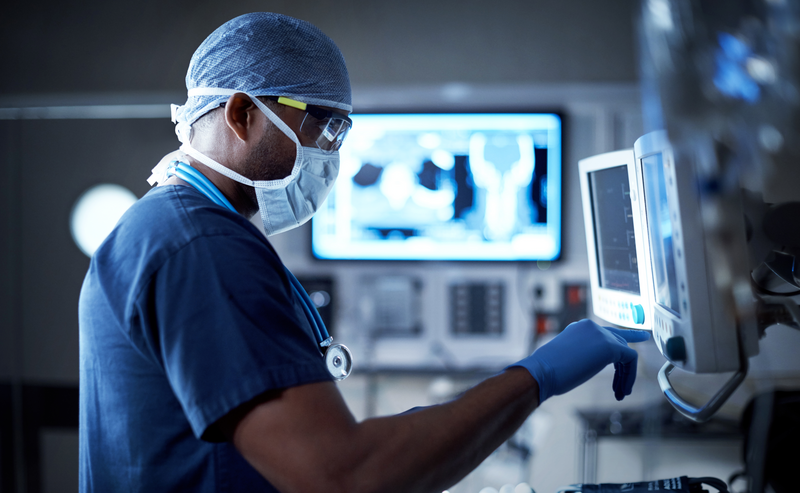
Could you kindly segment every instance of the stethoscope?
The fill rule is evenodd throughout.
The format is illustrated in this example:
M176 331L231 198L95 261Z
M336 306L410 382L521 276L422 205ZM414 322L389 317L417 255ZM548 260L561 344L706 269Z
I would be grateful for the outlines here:
M315 306L302 286L293 274L284 265L284 269L294 293L300 301L306 316L313 330L323 354L327 369L335 380L340 381L346 378L351 372L353 358L348 348L341 344L332 344L333 340ZM172 161L167 170L166 176L176 176L192 186L215 203L239 214L228 200L207 177L189 165L179 161Z

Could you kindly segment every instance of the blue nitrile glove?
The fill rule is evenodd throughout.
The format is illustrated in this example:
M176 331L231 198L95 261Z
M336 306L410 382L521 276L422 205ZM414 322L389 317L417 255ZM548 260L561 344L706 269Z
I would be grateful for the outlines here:
M523 367L528 370L538 383L540 390L540 404L551 396L564 394L587 381L609 364L613 363L615 367L615 374L612 386L617 400L622 400L624 396L630 394L635 380L638 355L627 343L647 341L650 336L649 331L621 329L600 326L590 320L582 320L571 324L552 340L538 349L530 356L509 367Z

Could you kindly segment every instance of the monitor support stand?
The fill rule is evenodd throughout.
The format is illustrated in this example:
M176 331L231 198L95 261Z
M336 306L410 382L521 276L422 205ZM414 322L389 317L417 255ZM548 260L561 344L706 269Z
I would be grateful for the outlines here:
M669 376L676 367L668 360L658 372L658 381L661 389L667 399L679 413L691 420L698 422L705 422L713 416L742 382L746 377L749 367L748 357L745 353L741 330L737 330L739 342L739 369L707 403L699 407L694 406L679 395L669 380ZM778 324L800 330L800 308L795 301L787 297L758 295L758 299L756 307L759 337L763 337L766 328Z

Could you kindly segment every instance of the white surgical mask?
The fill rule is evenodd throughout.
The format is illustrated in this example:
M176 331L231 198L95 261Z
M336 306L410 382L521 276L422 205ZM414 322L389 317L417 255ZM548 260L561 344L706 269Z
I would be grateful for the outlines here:
M231 170L192 147L190 142L191 128L187 123L177 123L176 132L182 144L179 150L229 178L242 184L254 187L265 232L269 236L290 230L307 222L325 201L338 175L339 165L338 151L327 152L320 149L302 146L296 134L273 112L262 102L253 95L247 94L273 124L296 143L296 156L291 175L279 180L255 181L247 178ZM189 91L189 96L212 95L230 95L244 91L216 88L196 88ZM153 171L156 176L160 175L162 164L172 155L168 155Z

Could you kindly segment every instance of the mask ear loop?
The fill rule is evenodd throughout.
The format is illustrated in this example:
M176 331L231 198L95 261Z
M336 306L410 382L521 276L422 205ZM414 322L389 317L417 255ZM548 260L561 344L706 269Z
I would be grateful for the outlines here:
M299 171L300 165L302 161L302 146L295 132L261 101L255 96L244 91L230 89L216 88L204 88L193 88L188 91L188 96L229 96L239 93L246 94L257 107L266 115L268 119L295 143L296 147L296 156L293 169L290 176L294 177Z
M271 121L274 124L286 134L289 138L293 140L298 150L302 147L298 138L294 131L258 98L246 93L256 105Z
M180 150L212 169L237 182L257 188L276 189L284 188L292 182L300 172L303 151L298 138L290 128L271 110L253 95L242 91L218 88L196 88L188 90L188 96L227 96L239 93L248 95L254 103L267 117L267 118L296 143L296 159L291 174L283 179L268 181L255 181L247 178L223 166L194 148L181 136L186 137L187 130L192 128L184 122L179 122L176 131L182 143Z
M303 148L296 133L281 119L261 101L256 97L246 93L256 105L267 117L267 118L295 143L296 149L296 154L294 163L291 174L281 181L287 184L292 181L300 171L303 160Z

